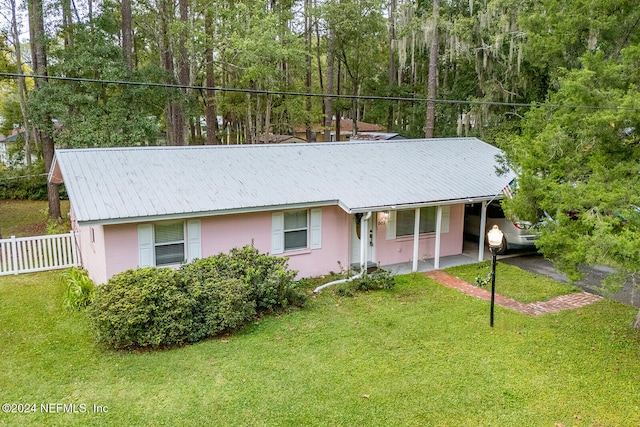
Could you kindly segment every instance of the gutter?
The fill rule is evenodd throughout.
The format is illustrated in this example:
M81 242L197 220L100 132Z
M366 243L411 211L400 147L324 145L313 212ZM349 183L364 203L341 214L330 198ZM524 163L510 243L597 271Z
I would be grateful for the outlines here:
M360 273L345 279L341 279L324 284L315 288L313 292L317 293L323 289L334 285L349 282L361 278L366 272L366 261L367 255L366 251L367 245L367 240L366 235L368 238L368 220L372 217L372 212L368 211L361 219L361 238L360 245L361 243L360 252Z

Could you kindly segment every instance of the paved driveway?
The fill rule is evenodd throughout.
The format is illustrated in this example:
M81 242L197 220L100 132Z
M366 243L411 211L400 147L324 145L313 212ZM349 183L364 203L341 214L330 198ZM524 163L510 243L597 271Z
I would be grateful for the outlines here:
M605 267L592 267L581 269L586 275L584 279L573 283L576 286L588 292L610 298L633 306L640 307L640 290L632 282L625 283L622 289L615 293L608 292L601 287L601 283L604 278L614 270ZM568 282L567 276L556 269L551 262L545 259L537 253L525 252L518 253L516 252L499 258L500 261L523 269L538 274L548 276L555 280L563 282Z

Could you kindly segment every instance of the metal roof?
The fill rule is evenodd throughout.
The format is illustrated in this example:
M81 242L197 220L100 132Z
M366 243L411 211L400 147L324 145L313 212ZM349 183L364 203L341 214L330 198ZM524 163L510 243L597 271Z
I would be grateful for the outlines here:
M494 198L514 176L512 172L498 176L496 155L502 154L500 150L475 138L439 138L433 139L301 144L167 147L141 147L57 150L50 179L56 183L63 180L79 223L112 223L278 209L298 206L337 205L350 212L464 201Z

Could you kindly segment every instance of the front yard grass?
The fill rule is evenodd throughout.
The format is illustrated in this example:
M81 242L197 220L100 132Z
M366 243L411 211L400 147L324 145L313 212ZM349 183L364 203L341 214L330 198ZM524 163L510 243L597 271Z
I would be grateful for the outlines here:
M47 234L48 216L47 212L48 206L48 201L20 200L0 200L0 232L3 238L8 238L14 235L17 237L26 237L43 235ZM68 231L70 230L69 212L70 208L69 200L61 200L61 209L63 220L59 228Z
M399 276L395 289L358 294L355 298L338 298L329 290L313 298L308 309L259 321L237 334L180 348L156 352L117 352L104 350L94 345L85 313L68 313L62 309L64 286L59 282L60 271L0 278L0 389L3 403L37 404L36 413L0 413L0 425L41 426L193 426L212 425L441 426L638 426L640 422L640 334L629 327L635 316L634 308L607 300L576 310L532 318L497 306L495 328L488 327L488 304L438 284L421 274ZM40 404L84 404L85 413L42 413ZM94 412L94 405L106 408L108 412Z
M502 263L498 261L496 265L496 293L525 304L540 301L546 301L558 296L580 291L577 287L553 280L548 277L531 273L514 266ZM486 279L490 277L491 267L491 261L485 261L480 263L463 265L444 269L447 273L460 278L471 284L475 284L476 278ZM490 281L485 288L490 289Z

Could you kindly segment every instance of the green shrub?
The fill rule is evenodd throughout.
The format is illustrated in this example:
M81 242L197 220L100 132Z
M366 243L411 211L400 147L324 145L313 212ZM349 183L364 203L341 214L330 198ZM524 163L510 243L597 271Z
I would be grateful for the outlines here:
M78 268L74 268L63 272L62 279L66 286L66 290L65 297L63 302L65 307L69 310L80 310L86 308L92 301L94 294L94 282L90 279L86 270Z
M371 273L369 273L360 278L347 282L335 285L335 291L338 296L354 297L357 291L367 291L381 289L392 289L395 285L395 276L390 271L382 269L377 269Z
M303 306L307 297L293 280L297 272L288 269L286 259L260 254L254 247L247 247L231 250L230 254L221 254L183 265L179 271L163 268L147 268L123 272L111 278L108 283L98 288L92 305L89 311L98 342L117 349L144 347L160 347L198 341L225 331L232 331L243 326L260 312L273 311L292 305Z
M358 289L364 291L380 289L392 289L395 285L395 277L390 271L378 268L371 273L367 274L360 278L355 280L354 283L357 285Z
M292 305L297 306L303 306L306 300L306 294L301 291L294 280L297 272L288 268L287 259L266 254L260 254L258 250L250 245L242 248L232 248L228 254L223 253L210 257L196 260L191 263L182 266L181 270L188 282L205 282L211 280L240 279L248 285L251 291L252 298L256 303L256 309L260 312L269 312Z
M143 269L129 270L114 276L105 284L97 288L93 304L88 308L98 342L117 349L127 349L139 347L159 347L184 343L192 333L194 323L193 314L193 299L186 290L178 272L167 268L148 267Z
M256 316L256 304L252 297L250 288L245 282L237 278L217 280L209 280L203 283L198 282L192 285L190 292L194 302L193 314L194 327L188 339L193 342L218 334L223 331L237 329Z

